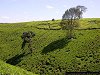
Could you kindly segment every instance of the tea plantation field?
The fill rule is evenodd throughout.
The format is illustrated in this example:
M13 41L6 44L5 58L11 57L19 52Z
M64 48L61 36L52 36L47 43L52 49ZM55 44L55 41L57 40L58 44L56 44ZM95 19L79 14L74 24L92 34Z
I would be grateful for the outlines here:
M59 25L61 20L49 21L37 21L20 23L16 23L0 24L0 60L2 60L5 62L18 67L22 68L26 70L34 73L40 75L64 75L66 71L67 72L100 72L100 18L88 18L84 19L81 19L80 22L80 27L76 28L75 28L74 32L75 38L73 39L66 39L66 31L61 29ZM32 44L33 50L31 54L30 51L28 48L28 44L27 43L23 51L21 48L23 40L21 38L22 33L26 31L33 31L36 35L36 36L32 38ZM0 65L2 64L1 62Z
M17 67L7 64L0 60L0 75L37 75L35 74L34 74L25 70L20 68L21 67Z

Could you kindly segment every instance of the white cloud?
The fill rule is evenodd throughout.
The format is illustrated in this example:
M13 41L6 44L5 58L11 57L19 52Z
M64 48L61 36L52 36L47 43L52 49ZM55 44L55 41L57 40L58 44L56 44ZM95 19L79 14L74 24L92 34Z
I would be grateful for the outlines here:
M5 16L0 16L0 19L9 19L11 17Z
M53 6L47 5L46 8L50 9L55 8Z

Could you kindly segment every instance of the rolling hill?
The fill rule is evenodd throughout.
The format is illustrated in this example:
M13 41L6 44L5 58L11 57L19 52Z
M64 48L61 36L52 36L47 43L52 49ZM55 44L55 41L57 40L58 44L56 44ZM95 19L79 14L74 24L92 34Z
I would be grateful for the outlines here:
M100 18L88 18L84 19L81 19L80 22L80 27L76 28L75 27L74 34L76 38L70 40L65 38L66 34L66 31L61 29L59 25L61 20L49 21L38 21L19 23L6 23L0 24L0 59L12 65L20 67L28 71L32 72L36 74L43 75L62 75L66 72L100 72ZM31 40L33 41L32 44L33 50L31 54L30 51L28 48L28 44L27 43L23 51L21 48L23 40L21 38L22 33L26 31L32 31L37 35Z

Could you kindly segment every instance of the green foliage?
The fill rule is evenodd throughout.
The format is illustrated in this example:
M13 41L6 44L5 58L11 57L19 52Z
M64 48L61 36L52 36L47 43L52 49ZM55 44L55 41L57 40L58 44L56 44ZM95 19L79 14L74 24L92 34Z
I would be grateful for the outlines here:
M63 30L66 29L68 30L73 29L76 27L76 28L79 27L79 20L72 20L72 24L71 25L71 20L62 20L60 23L60 25Z
M23 32L22 36L21 37L23 41L22 45L22 49L24 49L26 43L30 43L29 44L28 46L30 50L32 50L32 46L31 48L32 44L32 37L36 36L35 35L35 33L31 31L27 31L29 32Z
M65 39L65 35L64 30L52 30L54 26L59 26L60 20L50 21L29 22L23 23L5 24L0 24L0 59L6 62L9 60L14 58L14 61L15 59L19 58L19 60L17 64L13 64L13 65L18 66L28 71L30 71L37 74L44 75L64 75L65 72L81 72L85 71L85 72L89 71L96 72L100 71L100 31L100 24L95 24L91 25L91 24L87 22L90 20L95 20L93 19L81 19L80 22L80 27L75 28L74 32L75 34L76 39L73 39L69 40ZM21 38L22 33L26 31L31 31L35 32L36 36L33 37L32 40L33 41L32 46L34 49L31 54L27 46L29 45L27 43L26 46L23 51L21 48L22 42L23 42ZM51 26L52 28L50 31L49 27L46 31L44 28L48 26L47 22L51 23L50 24L50 28ZM39 26L42 29L38 29ZM19 56L24 53L23 52L26 54ZM95 19L99 21L100 19ZM42 23L44 27L40 26L42 25ZM97 28L95 29L90 29L92 28ZM8 62L8 63L12 63L13 62ZM46 25L44 25L45 22ZM56 28L54 28L54 29L58 29ZM5 67L4 69L6 69Z
M34 74L25 70L18 67L13 66L5 63L0 60L0 75L37 75L35 74Z
M66 30L66 37L70 39L73 38L75 38L74 33L75 28L78 28L79 26L79 20L77 18L76 20L72 19L68 19L66 20L67 19L63 20L60 22L60 27L61 25L62 30Z

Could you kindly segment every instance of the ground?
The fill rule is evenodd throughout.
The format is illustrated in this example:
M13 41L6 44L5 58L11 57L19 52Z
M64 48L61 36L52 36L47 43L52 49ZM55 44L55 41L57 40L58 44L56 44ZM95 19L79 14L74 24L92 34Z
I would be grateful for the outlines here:
M31 72L42 75L47 75L45 74L52 75L62 75L66 72L96 72L100 71L100 21L99 23L100 19L98 18L90 18L86 19L81 19L80 22L80 27L74 29L75 38L74 39L70 39L70 40L65 38L66 34L66 31L61 29L59 25L61 20L49 21L38 21L30 22L18 23L0 24L0 59L7 63L24 69ZM28 48L28 44L26 45L24 51L22 48L21 50L22 42L21 36L24 31L33 31L36 35L36 36L32 38L33 43L32 44L33 50L31 54L30 51ZM97 20L97 23L92 23L88 22L91 20Z

